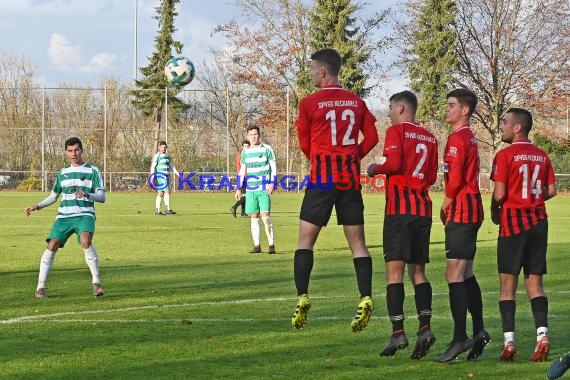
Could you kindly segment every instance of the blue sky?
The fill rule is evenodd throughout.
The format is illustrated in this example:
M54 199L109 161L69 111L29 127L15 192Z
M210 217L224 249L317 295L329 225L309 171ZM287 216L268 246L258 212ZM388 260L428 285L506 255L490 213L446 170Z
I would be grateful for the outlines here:
M11 55L28 60L36 69L40 83L47 86L57 85L61 80L79 84L96 84L101 77L114 75L126 81L134 77L135 0L0 0L0 48ZM180 15L175 19L178 30L176 36L185 46L185 53L198 62L205 57L210 48L222 46L224 40L219 36L210 37L210 31L218 24L235 16L236 10L225 0L208 0L209 7L202 6L198 10L191 5L198 0L182 0L177 9ZM145 65L153 50L154 40L158 27L156 20L152 19L158 0L138 0L138 66Z
M39 84L48 87L64 82L80 85L97 85L102 77L115 76L127 82L134 77L135 0L0 0L0 49L15 57L27 60L35 67ZM179 14L176 19L177 32L175 38L184 43L184 54L199 64L203 59L207 59L211 49L223 47L224 39L219 35L210 36L216 25L238 17L237 11L230 0L181 0L177 8ZM138 47L137 61L139 66L147 65L147 57L151 55L158 26L153 17L158 0L138 0ZM397 0L370 0L368 10L380 10ZM396 79L393 87L401 87L401 80Z

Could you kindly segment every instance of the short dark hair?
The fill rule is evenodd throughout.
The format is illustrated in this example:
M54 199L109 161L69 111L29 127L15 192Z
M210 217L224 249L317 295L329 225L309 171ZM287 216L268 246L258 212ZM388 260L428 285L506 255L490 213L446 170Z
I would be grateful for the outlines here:
M67 139L65 142L65 150L66 148L66 151L69 146L78 145L81 150L83 150L82 143L80 139L76 137L74 137Z
M402 101L408 104L410 108L413 112L415 114L417 110L418 105L418 101L416 96L413 92L406 90L401 92L393 94L389 99L390 102Z
M447 99L453 97L457 99L460 105L469 107L469 116L471 116L475 110L478 102L478 98L473 91L463 88L459 88L449 92L446 97Z
M531 113L527 110L522 108L512 107L514 108L510 108L505 112L513 114L514 122L520 124L523 128L526 135L528 136L532 128L533 122Z
M242 141L241 145L244 146L242 145L246 145L250 146L252 144L249 142L250 141L246 139Z
M260 130L259 126L255 125L251 125L246 128L246 133L253 129L257 130L258 134L260 134ZM248 142L249 144L249 141Z
M166 141L160 141L159 144L159 146L164 146L162 145L166 146L167 146L167 145Z
M312 54L310 58L320 63L325 66L330 75L337 77L339 74L342 63L342 59L339 53L334 49L330 48L326 48L317 51Z

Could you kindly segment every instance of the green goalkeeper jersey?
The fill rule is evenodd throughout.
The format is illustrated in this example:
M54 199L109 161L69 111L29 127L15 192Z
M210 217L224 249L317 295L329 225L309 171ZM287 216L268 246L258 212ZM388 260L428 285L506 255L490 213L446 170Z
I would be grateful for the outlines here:
M62 194L62 198L56 218L66 218L80 216L88 216L95 217L94 201L84 198L78 198L74 195L77 190L81 190L87 193L96 193L98 189L104 190L104 183L100 172L98 168L87 163L80 166L71 166L61 169L56 176L56 180L51 191L57 195Z

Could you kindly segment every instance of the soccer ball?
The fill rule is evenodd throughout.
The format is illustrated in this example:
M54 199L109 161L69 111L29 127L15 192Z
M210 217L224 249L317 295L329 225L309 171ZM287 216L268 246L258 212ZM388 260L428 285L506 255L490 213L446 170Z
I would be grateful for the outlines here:
M174 56L169 59L166 64L164 69L167 80L170 84L177 86L184 86L190 83L194 79L195 73L195 69L194 65L191 60L185 57L181 56Z

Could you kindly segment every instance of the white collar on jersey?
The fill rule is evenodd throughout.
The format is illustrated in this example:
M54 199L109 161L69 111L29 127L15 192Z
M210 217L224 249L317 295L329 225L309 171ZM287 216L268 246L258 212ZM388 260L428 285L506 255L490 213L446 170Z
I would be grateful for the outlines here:
M419 124L421 123L413 122L405 121L400 124L408 124L412 125L416 127L423 128L423 125Z

